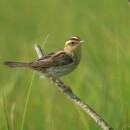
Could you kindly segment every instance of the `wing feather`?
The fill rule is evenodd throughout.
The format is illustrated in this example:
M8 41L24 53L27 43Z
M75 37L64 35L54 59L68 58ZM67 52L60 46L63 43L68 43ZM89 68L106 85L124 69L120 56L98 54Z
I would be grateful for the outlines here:
M32 67L37 68L49 68L54 66L63 65L71 64L73 61L72 56L67 54L65 54L67 53L63 51L59 51L56 53L52 53L46 56L44 56L36 61L31 63Z

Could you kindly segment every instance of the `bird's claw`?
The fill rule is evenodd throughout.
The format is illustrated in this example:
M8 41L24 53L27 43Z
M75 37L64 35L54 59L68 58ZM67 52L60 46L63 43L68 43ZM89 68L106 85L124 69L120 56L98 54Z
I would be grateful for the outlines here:
M72 91L70 87L66 87L63 91L65 93L70 92L71 94Z

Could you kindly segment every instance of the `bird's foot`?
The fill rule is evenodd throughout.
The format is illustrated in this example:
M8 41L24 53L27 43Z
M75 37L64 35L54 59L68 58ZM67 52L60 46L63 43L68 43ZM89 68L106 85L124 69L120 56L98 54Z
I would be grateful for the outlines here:
M71 93L72 92L71 88L67 86L63 91L65 93L70 92Z

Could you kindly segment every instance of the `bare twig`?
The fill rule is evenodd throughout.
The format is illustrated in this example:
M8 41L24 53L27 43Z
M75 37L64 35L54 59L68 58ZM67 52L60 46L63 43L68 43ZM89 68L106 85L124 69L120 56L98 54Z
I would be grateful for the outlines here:
M43 53L41 47L37 44L35 44L35 49L37 53L38 57L38 58L42 58L44 54Z
M113 130L98 114L87 104L86 104L72 92L72 90L67 86L59 79L52 79L53 83L63 92L77 105L81 107L80 108L84 110L92 119L94 119L97 124L104 130ZM35 45L35 48L38 56L40 59L43 55L43 53L41 47L39 45Z

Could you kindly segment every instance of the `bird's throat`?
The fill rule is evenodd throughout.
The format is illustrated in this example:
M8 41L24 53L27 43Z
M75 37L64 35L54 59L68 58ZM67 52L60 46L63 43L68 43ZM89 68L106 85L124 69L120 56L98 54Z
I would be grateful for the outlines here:
M73 49L72 47L68 46L64 48L64 51L69 54L74 55L81 55L81 47L80 46L76 48Z

